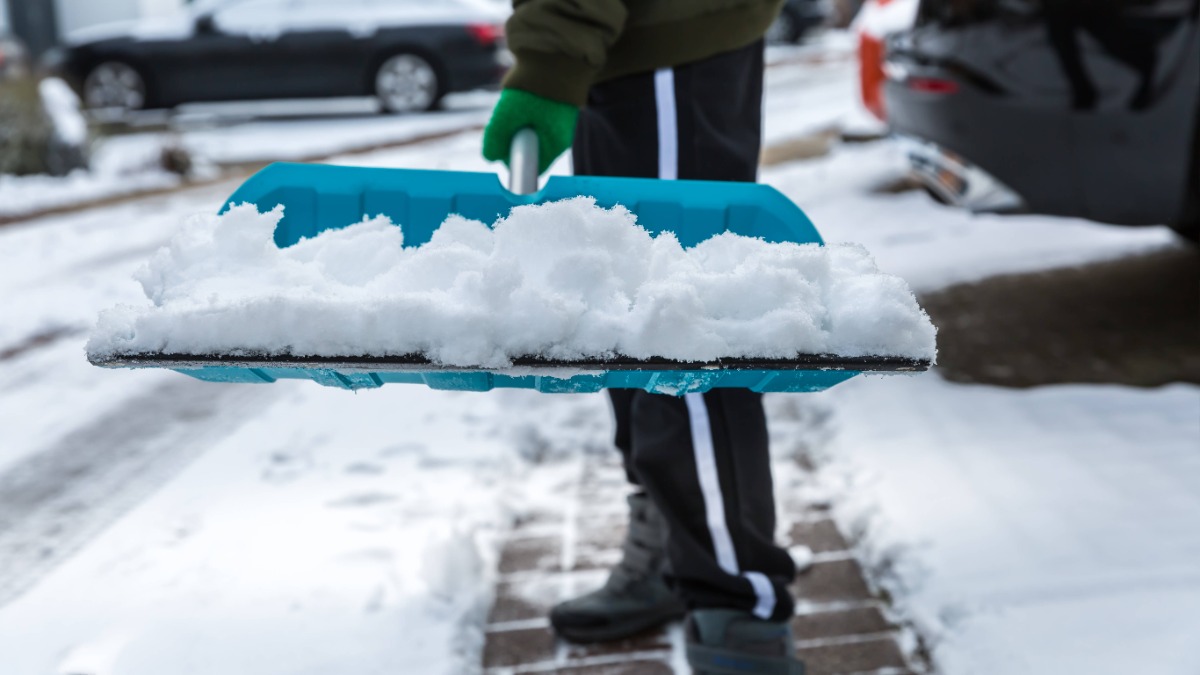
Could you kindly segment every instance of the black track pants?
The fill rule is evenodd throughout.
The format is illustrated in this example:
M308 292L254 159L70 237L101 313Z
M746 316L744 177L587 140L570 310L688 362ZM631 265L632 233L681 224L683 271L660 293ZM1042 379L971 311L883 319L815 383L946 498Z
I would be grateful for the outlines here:
M622 451L629 480L643 487L665 516L669 531L668 553L672 580L690 607L732 607L754 612L760 617L782 620L791 616L794 606L787 588L796 571L789 554L774 544L775 513L766 424L760 395L747 390L722 390L679 397L649 394L639 390L610 390L617 424L616 445ZM760 43L691 64L621 78L595 85L579 118L573 150L575 174L741 181L755 181L760 151L763 49Z

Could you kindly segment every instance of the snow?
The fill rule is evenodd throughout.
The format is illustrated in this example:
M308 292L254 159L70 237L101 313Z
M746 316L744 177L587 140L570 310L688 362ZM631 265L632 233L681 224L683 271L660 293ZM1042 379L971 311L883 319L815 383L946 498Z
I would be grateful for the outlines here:
M805 210L827 241L857 241L872 251L880 267L905 279L918 292L995 276L1083 264L1180 245L1178 237L1166 227L1142 228L1107 226L1079 219L1035 215L1011 216L972 213L937 204L918 189L892 195L885 188L906 172L907 164L901 149L889 142L842 146L824 160L783 165L764 171L761 180L784 192Z
M174 15L147 17L136 20L108 21L67 31L66 39L67 45L81 45L96 42L126 38L148 41L165 40L183 40L193 36L194 20L190 14L180 13Z
M129 173L120 172L112 173L95 171L77 170L63 177L54 177L46 175L14 176L0 173L0 216L18 216L50 209L66 207L98 199L102 199L172 187L179 184L182 180L176 175L160 170L152 170Z
M495 94L482 93L456 96L458 108L424 114L399 116L376 114L376 101L339 100L340 107L332 108L339 116L314 117L334 102L294 102L290 109L277 102L256 102L248 104L194 105L184 107L180 114L181 131L174 135L178 143L194 157L217 164L300 160L385 144L405 142L425 136L454 132L486 122ZM114 143L144 142L145 137L160 138L160 134L145 134L133 139L113 139ZM270 119L269 115L277 111L308 116L288 119ZM237 119L238 114L249 114L250 120L230 126L227 119Z
M186 151L200 172L195 178L210 178L215 166L305 160L341 152L360 151L376 146L403 143L429 136L448 134L484 123L496 94L485 92L458 94L447 101L448 110L416 115L378 115L374 100L336 99L329 101L295 101L192 105L176 111L172 124L181 127L179 131L134 133L97 139L91 151L90 171L77 171L65 177L0 175L0 217L15 217L50 209L74 207L92 201L169 188L182 184L184 179L161 168L163 147L176 146Z
M512 486L536 489L511 433L538 408L510 398L486 400L404 387L356 396L332 396L314 387L283 387L260 409L254 424L232 429L178 480L108 532L102 544L67 562L46 584L0 611L0 648L7 672L124 674L179 673L295 673L392 672L456 675L474 670L495 567L495 538L525 499ZM328 420L335 417L349 424L331 444ZM224 389L200 384L196 394ZM602 420L603 406L590 412Z
M610 452L610 414L603 396L551 397L516 391L462 394L396 386L352 394L293 381L255 387L206 384L168 372L99 370L82 358L87 329L101 309L145 297L130 277L144 260L169 241L187 214L215 211L237 185L233 181L0 227L0 354L52 329L68 329L64 337L0 361L0 587L25 578L20 596L0 595L0 670L24 675L204 675L477 672L480 616L495 569L496 542L512 519L562 499L545 499L588 452ZM844 524L868 523L861 553L870 564L896 560L889 583L904 613L930 634L939 672L1195 675L1200 594L1196 564L1200 389L1186 385L1145 390L1101 385L1007 390L947 383L933 376L856 379L822 394L768 397L775 447L825 447L827 490ZM828 157L768 169L762 176L803 206L829 241L861 241L884 268L923 290L986 276L1108 259L1175 245L1167 228L1118 228L1068 218L976 216L936 204L921 194L876 191L904 166L890 144L835 145ZM766 110L769 144L841 121L854 112L853 61L836 64L792 63L769 71ZM337 160L349 164L483 170L477 131ZM108 458L82 477L46 461L50 456ZM60 520L15 499L62 493ZM124 466L134 477L98 494L92 486ZM138 474L139 464L180 451L168 470ZM67 547L49 547L50 523L74 533ZM281 124L264 132L282 145L304 141ZM798 406L814 413L790 424L780 411ZM31 490L5 492L19 474ZM211 415L198 415L196 405L216 400ZM463 582L459 595L445 585L450 576Z
M855 381L804 401L835 413L833 441L823 449L830 492L842 495L838 515L847 526L865 530L872 562L889 562L899 573L885 579L904 612L933 643L941 672L952 673L1057 675L1063 673L1194 673L1200 671L1194 640L1200 629L1200 472L1200 387L1177 385L1147 391L1113 386L1055 386L1026 391L951 384L934 377Z
M852 29L878 39L912 28L915 23L919 8L919 0L868 0L861 8L852 25Z
M43 106L50 118L60 140L71 146L83 146L88 140L87 122L81 111L81 104L79 98L64 81L58 78L45 78L39 82L39 91Z
M936 331L901 279L880 273L867 251L859 246L774 243L724 232L686 250L670 231L652 236L625 207L601 208L591 198L579 197L545 204L517 206L492 227L457 216L448 217L428 243L404 249L403 230L382 216L343 228L327 230L284 250L274 246L273 235L284 210L261 213L250 204L193 218L137 276L149 301L140 307L123 307L103 314L87 349L93 357L152 352L179 354L242 353L303 356L401 355L419 353L446 365L507 367L515 357L537 355L561 361L618 355L706 362L725 357L792 357L798 354L836 354L846 356L896 356L933 360Z

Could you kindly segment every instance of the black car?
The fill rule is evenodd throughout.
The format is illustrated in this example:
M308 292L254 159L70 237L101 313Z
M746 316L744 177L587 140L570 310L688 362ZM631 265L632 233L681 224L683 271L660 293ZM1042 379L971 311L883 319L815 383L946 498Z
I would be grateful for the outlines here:
M798 43L813 29L819 27L825 23L830 12L829 0L787 0L782 7L779 14L766 33L765 38L768 43Z
M446 94L496 85L505 70L502 18L490 4L460 0L215 0L193 5L188 12L176 17L93 27L71 35L69 47L50 60L78 90L88 108L123 109L166 108L189 102L321 97L376 96L385 111L402 112L430 109Z
M1170 224L1193 238L1200 227L1200 34L1197 17L1200 0L921 0L915 29L892 36L887 45L885 97L892 131L911 139L909 156L917 175L937 198L978 210L1024 211L1086 218L1116 224Z

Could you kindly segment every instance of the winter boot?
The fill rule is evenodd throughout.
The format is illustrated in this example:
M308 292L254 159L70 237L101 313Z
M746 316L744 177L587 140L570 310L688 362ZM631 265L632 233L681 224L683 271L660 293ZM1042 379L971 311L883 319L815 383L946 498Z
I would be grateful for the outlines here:
M686 608L664 582L662 574L665 562L665 523L659 511L644 492L629 495L630 520L623 548L623 559L612 571L605 585L597 591L559 604L552 609L549 617L557 633L566 640L583 643L619 640L683 617Z
M789 623L764 621L745 611L722 609L692 610L685 629L687 643L686 654L694 675L805 675L804 663L796 659L793 639Z

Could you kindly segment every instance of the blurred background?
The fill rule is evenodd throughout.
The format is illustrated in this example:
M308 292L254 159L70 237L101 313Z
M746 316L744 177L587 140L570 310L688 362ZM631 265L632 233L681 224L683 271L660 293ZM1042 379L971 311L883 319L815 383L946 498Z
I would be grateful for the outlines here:
M254 387L202 383L167 372L96 370L84 360L83 345L100 309L144 300L131 275L191 214L215 211L243 179L274 160L497 172L480 158L480 135L512 57L505 48L503 0L0 0L0 663L5 675L136 675L154 673L685 673L678 626L617 645L584 648L555 641L544 617L549 605L597 583L619 554L624 489L605 398L508 392L473 394L396 386L353 394L295 381ZM938 367L922 377L860 378L822 394L768 396L781 538L807 566L796 585L798 647L813 673L1200 673L1200 392L1200 0L787 0L768 36L761 178L803 207L828 241L858 241L912 287L940 330ZM567 156L551 172L570 173Z

